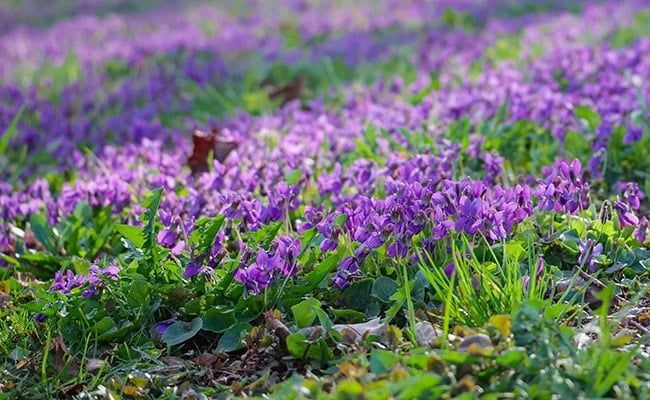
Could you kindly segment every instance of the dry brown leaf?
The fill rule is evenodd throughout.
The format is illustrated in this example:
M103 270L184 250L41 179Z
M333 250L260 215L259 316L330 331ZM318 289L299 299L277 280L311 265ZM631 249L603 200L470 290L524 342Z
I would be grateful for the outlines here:
M184 367L185 365L185 360L179 357L173 356L164 356L159 359L162 361L168 366L171 367Z
M462 340L458 347L458 352L470 352L471 354L475 354L483 352L485 350L492 350L492 341L487 335L483 334L475 334L466 337Z
M375 318L364 323L350 324L336 324L332 328L343 334L345 329L345 335L348 340L357 341L367 334L371 335L382 336L386 331L386 326L384 323L380 323L380 318Z
M92 373L93 373L101 369L106 363L107 366L107 363L103 360L101 359L91 358L86 361L86 363L85 367L87 372Z
M193 151L187 162L194 175L200 173L209 171L208 158L211 150L215 159L222 163L233 150L238 147L238 143L230 141L224 141L218 137L219 130L214 128L209 132L204 132L198 129L195 129L192 136L193 144Z
M271 311L267 311L264 315L267 326L276 336L280 339L281 343L286 344L286 339L291 333L287 326L281 321L279 313Z
M68 356L68 350L65 344L61 333L58 333L55 337L51 339L49 346L49 350L53 352L54 364L58 373L63 369L66 359Z
M435 340L441 338L443 334L443 332L433 326L430 322L426 321L421 321L416 324L416 339L419 345L423 347L429 347L434 344Z
M198 365L202 367L212 367L219 363L220 359L219 356L215 355L211 353L206 353L204 352L194 359L194 362Z
M578 267L574 267L572 272L578 276L561 280L556 283L556 293L561 293L571 288L584 288L584 301L592 310L596 309L602 305L602 301L598 299L598 293L607 286L602 282ZM614 295L611 305L616 307L625 304L626 300L622 297L618 295Z
M8 294L7 294L0 292L0 310L7 308L8 309L12 309L12 305L11 301L12 297Z
M60 395L68 397L70 397L74 396L78 394L87 386L86 382L80 382L78 383L61 387L58 391Z
M19 360L16 363L16 369L18 370L26 366L30 363L30 359L26 358Z
M281 106L283 106L289 102L296 99L300 99L306 83L305 76L300 75L292 82L273 91L269 95L270 100L282 100Z

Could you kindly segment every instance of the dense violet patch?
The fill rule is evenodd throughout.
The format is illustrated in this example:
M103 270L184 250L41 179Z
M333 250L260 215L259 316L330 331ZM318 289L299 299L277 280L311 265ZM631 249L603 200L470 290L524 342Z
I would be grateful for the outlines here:
M275 281L292 278L299 269L300 235L315 228L320 253L345 252L333 282L340 289L362 276L364 261L378 252L397 262L417 259L414 241L427 250L459 233L494 244L508 239L535 211L575 215L591 206L591 179L600 177L612 137L625 127L624 143L634 145L648 131L639 98L648 98L649 85L637 77L648 75L649 40L643 37L618 50L601 41L631 20L646 3L634 0L614 9L610 2L586 7L580 15L539 16L506 22L487 18L481 37L454 29L426 26L415 48L415 78L409 85L400 77L379 81L365 88L342 87L337 108L327 108L322 99L290 103L271 114L256 116L241 112L220 122L220 135L241 144L222 162L214 161L211 171L193 177L184 165L191 150L190 137L160 122L165 114L188 114L193 103L185 97L184 78L206 87L231 74L224 61L267 40L247 31L263 18L236 21L225 15L214 17L225 24L218 35L233 35L227 44L201 38L193 24L216 11L208 7L205 15L146 14L132 19L165 18L179 23L179 34L167 42L168 31L156 31L128 42L123 35L130 19L114 16L101 22L100 41L126 44L100 55L81 38L78 46L84 70L121 52L128 66L142 66L109 90L103 86L110 81L104 73L89 73L84 79L62 87L55 103L33 84L23 88L8 82L0 85L0 92L8 101L0 106L0 127L6 126L23 102L38 126L21 121L21 135L12 145L26 144L30 152L43 147L44 132L57 132L60 169L74 170L74 177L53 191L45 178L0 187L0 252L15 253L15 228L23 228L32 215L45 212L52 226L69 216L81 202L96 208L110 207L118 222L137 226L143 211L141 199L156 186L165 188L158 215L162 228L156 232L157 243L175 256L190 256L183 272L184 278L211 277L224 259L240 260L234 277L256 296ZM593 151L588 162L564 160L562 150L553 164L540 167L542 176L517 179L508 169L511 154L501 154L492 147L476 123L496 118L504 123L531 122L552 135L561 148L569 131L581 135ZM407 21L423 24L427 13L446 3L427 8L426 2L412 1L402 13L374 19L359 31L337 9L325 7L338 23L349 22L338 39L327 37L304 57L311 60L319 51L339 57L351 65L390 56L393 46L410 38L397 32L392 42L372 30ZM619 199L611 204L622 227L634 227L634 237L644 243L649 219L641 214L644 195L637 182L620 182ZM487 62L485 51L503 35L519 30L527 71L511 62ZM225 225L210 250L200 253L187 244L198 219L225 215ZM323 22L323 16L293 4L304 36L338 31L341 26ZM257 232L275 223L285 224L283 233L269 245L248 244L237 236ZM67 272L57 274L53 290L68 292L92 279ZM150 54L172 54L182 48L186 53L172 64L150 66L145 58ZM45 33L16 31L3 39L19 59L39 63L10 43L11 37L31 38ZM98 20L91 18L52 27L48 33L83 30ZM297 52L283 52L272 37L264 55L269 60L291 59ZM466 119L469 138L465 144L448 131ZM84 142L98 147L96 157L84 155L75 148ZM544 46L546 52L535 57L527 53L535 42ZM272 18L260 31L273 30L281 21ZM592 110L598 117L579 117L578 108ZM409 97L433 86L418 102ZM483 68L475 76L468 68L475 62ZM596 46L585 45L588 34L597 37ZM587 264L595 252L580 252ZM198 58L205 49L216 52L210 57ZM368 152L359 144L374 141ZM187 126L202 126L188 117ZM387 0L379 8L395 5ZM602 22L593 33L594 21Z
M80 296L85 297L92 297L100 295L103 286L106 279L116 281L121 270L119 266L115 265L110 265L102 268L94 264L89 267L89 274L74 274L74 272L68 269L63 273L59 271L56 272L51 286L49 291L57 291L67 295L75 288L87 286Z

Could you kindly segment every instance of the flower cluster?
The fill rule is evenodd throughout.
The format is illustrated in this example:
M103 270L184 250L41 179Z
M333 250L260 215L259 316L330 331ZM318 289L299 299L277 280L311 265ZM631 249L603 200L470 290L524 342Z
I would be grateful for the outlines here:
M58 270L55 274L53 282L50 288L51 292L56 291L65 294L70 294L73 289L80 287L86 288L81 295L83 297L92 297L100 295L106 279L117 280L120 271L120 267L116 265L110 265L103 268L93 263L89 268L88 274L74 274L74 272L68 269L63 273Z
M253 257L242 257L242 265L235 272L234 276L236 280L243 283L247 291L257 295L267 287L281 277L289 278L295 275L299 268L297 258L301 250L301 244L300 240L287 236L282 236L275 239L268 250L261 248L258 249L253 261L250 265L245 265L244 262Z
M586 209L589 203L589 185L583 177L582 168L579 160L575 159L569 163L564 160L559 160L551 167L544 167L543 172L547 177L539 180L536 193L540 200L537 206L541 209L558 212L561 211L571 214L575 214L580 211Z
M324 2L320 7L293 1L288 7L299 16L295 27L305 39L323 34L305 54L287 47L276 31L285 22L260 1L250 18L238 19L216 7L204 6L180 13L153 11L139 16L79 17L41 31L15 30L0 39L0 47L7 55L0 64L0 76L9 76L17 65L41 65L43 53L59 63L72 48L85 78L57 86L58 82L31 82L23 87L9 81L0 83L0 133L8 125L22 103L28 105L11 148L24 145L31 155L48 146L53 131L59 144L50 154L61 161L55 172L72 172L73 177L59 186L40 178L10 185L0 181L0 252L14 253L15 228L24 228L31 215L45 212L53 226L83 201L94 207L110 207L121 223L135 223L143 208L138 200L154 187L166 188L158 213L163 227L156 240L175 255L190 254L184 277L210 276L227 255L242 261L234 276L254 295L283 277L292 277L299 268L300 241L290 235L316 229L322 253L353 249L334 277L334 286L341 288L362 275L364 262L377 249L390 258L404 260L414 256L414 240L429 248L459 232L492 243L504 240L535 211L576 214L589 206L591 193L587 178L597 177L614 137L626 129L622 141L631 146L644 138L648 116L639 99L650 98L650 85L639 77L648 76L650 40L644 37L618 49L605 42L611 33L631 23L644 2L632 0L614 9L611 2L590 6L580 14L544 15L506 21L489 19L489 10L478 3L466 6L487 24L480 34L424 24L452 1L411 0L396 10L397 0L380 0L376 8L351 19L348 13ZM367 87L341 87L338 105L326 108L322 99L291 103L271 114L255 116L242 112L219 121L220 136L241 144L223 163L215 162L212 171L195 177L183 166L192 147L182 128L203 125L191 119L176 122L175 115L188 116L212 89L238 74L251 49L265 48L260 57L279 62L316 61L324 55L349 66L388 58L405 42L413 42L414 81L408 85L402 77L383 80ZM542 169L542 178L514 181L504 166L513 154L499 154L492 136L523 120L553 136L560 148L569 135L579 135L593 150L582 161L559 159ZM632 226L639 242L646 241L648 221L642 214L644 195L628 175L612 208L622 227ZM219 232L211 250L201 254L187 245L199 217L225 215L227 230ZM240 234L255 232L281 220L286 231L269 246L240 242L236 249L225 249ZM494 54L502 35L518 31L523 68ZM57 274L53 291L67 291L90 282L90 277L69 272ZM395 27L392 35L376 35L374 30L409 21L422 26L422 35ZM488 138L481 123L493 118L502 122ZM213 33L196 31L206 19L220 27ZM81 155L76 146L89 144L97 149L95 156ZM117 56L131 73L120 76L120 63L104 64ZM460 141L455 131L466 125L469 141ZM25 43L46 43L27 53ZM533 55L530 49L539 42L545 51ZM487 60L479 74L468 68Z

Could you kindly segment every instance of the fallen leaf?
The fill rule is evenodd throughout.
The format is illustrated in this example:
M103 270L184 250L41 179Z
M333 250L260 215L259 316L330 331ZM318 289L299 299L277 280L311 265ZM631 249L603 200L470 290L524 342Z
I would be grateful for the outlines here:
M300 75L292 82L273 91L269 95L270 100L282 100L281 106L283 106L289 102L296 99L300 99L303 90L305 86L306 81L304 76Z
M101 369L107 363L103 360L101 359L91 358L86 361L86 371L90 373L93 373Z
M54 364L57 372L60 372L63 368L65 364L65 360L68 355L68 350L65 344L61 333L58 333L55 337L51 339L49 346L50 351L52 351L54 355Z
M561 280L556 283L556 293L561 293L573 288L574 289L582 289L584 286L584 301L593 311L602 305L602 301L598 299L598 293L606 287L605 284L591 275L577 267L574 267L572 272L578 276ZM612 299L611 306L620 306L626 303L626 300L622 297L615 294Z
M162 361L168 366L171 367L183 367L185 366L185 362L186 361L181 358L173 356L164 356L159 359Z
M375 318L364 323L350 324L335 324L332 328L340 333L345 332L345 336L352 341L359 341L365 334L381 336L386 332L386 326L384 323L380 323L380 318Z
M128 377L128 382L133 385L139 388L146 388L150 385L151 381L151 377L149 374L138 371L133 371L135 372L130 373Z
M142 394L143 394L141 389L135 386L129 385L127 385L122 388L122 393L127 396L136 397L142 396Z
M426 321L421 321L416 324L415 332L416 330L416 339L419 345L423 347L430 347L434 343L436 339L441 338L443 333L442 331L434 327L430 322Z
M193 142L193 151L187 162L187 164L192 171L193 175L200 173L209 171L208 158L211 150L213 153L214 159L218 160L222 164L226 158L239 144L235 142L221 140L218 136L218 129L214 128L209 132L204 132L198 129L194 130L192 138Z
M458 352L468 352L472 354L483 354L487 350L492 350L492 341L487 335L483 334L475 334L466 337L462 340L458 347Z
M211 353L206 353L204 352L194 359L194 362L198 365L202 367L211 367L218 363L221 360L218 356Z
M488 323L492 325L497 328L503 337L506 338L510 336L511 330L511 322L510 315L495 315L489 318Z
M12 309L12 305L11 301L12 297L10 295L0 292L0 310L5 308L10 309Z
M280 318L281 316L279 312L267 311L264 315L266 323L268 328L272 330L276 336L280 339L282 343L286 344L287 337L291 335L291 333L287 326L282 322Z
M24 367L29 364L30 361L27 357L16 362L16 369L18 370Z
M457 386L458 389L463 392L470 392L474 391L477 387L477 386L473 377L469 375L466 375L458 381Z
M85 388L87 384L84 382L80 382L78 383L61 387L58 391L60 395L68 397L70 397L74 396L78 394Z
M367 370L353 363L349 362L344 362L339 365L339 373L347 378L351 378L357 376L365 375L367 372Z

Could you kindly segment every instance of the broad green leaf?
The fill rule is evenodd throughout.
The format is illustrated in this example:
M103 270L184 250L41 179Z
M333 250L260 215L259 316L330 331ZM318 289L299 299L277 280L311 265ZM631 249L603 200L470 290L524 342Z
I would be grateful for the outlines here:
M390 298L399 288L398 283L394 280L385 276L381 276L374 281L372 291L372 295L378 298L383 302L386 303L390 302Z
M300 177L304 174L303 173L300 169L295 169L285 174L284 178L285 182L289 185L295 185Z
M340 257L338 254L332 254L319 263L312 271L305 275L305 279L311 284L310 290L316 288L333 268L338 265Z
M196 250L198 253L209 252L213 245L215 238L225 219L225 215L219 215L212 218L203 217L197 222L193 231L189 238L192 243L198 243Z
M168 345L176 345L185 342L193 337L201 330L203 321L201 317L196 317L190 322L177 321L173 323L167 328L162 336L162 341Z
M114 226L117 232L118 232L126 239L130 241L135 244L139 248L143 248L144 244L144 232L143 234L144 229L143 227L139 227L122 224L115 224Z
M498 356L495 360L497 363L503 366L514 368L526 367L527 361L528 363L526 349L518 348L520 349L510 349Z
M371 371L376 374L381 374L387 372L391 369L391 366L399 362L400 358L399 356L390 351L384 350L373 350L371 354L369 362Z
M96 322L92 329L96 334L100 335L106 332L115 327L115 321L109 316L104 316L103 318Z
M576 117L587 122L589 126L592 130L596 128L601 122L601 118L599 114L590 108L581 104L580 106L576 107L574 112Z
M135 309L139 308L145 305L147 301L148 296L150 289L150 283L143 280L139 279L131 282L128 288L126 295L129 306Z
M448 390L445 386L440 384L441 378L433 374L425 374L417 376L413 376L405 380L400 380L395 384L402 388L397 398L404 400L427 399L433 399L442 398L442 395Z
M371 295L373 280L368 278L353 282L344 292L344 297L345 297L347 306L351 309L364 312L372 301Z
M253 327L248 323L239 323L228 328L220 339L217 344L216 351L224 353L231 352L239 349L243 347L242 341L246 335Z
M328 311L337 319L341 319L353 322L360 322L364 321L368 317L363 313L358 311L346 309L338 309L328 308Z
M132 330L134 326L132 322L126 320L119 328L115 326L97 337L97 341L110 341L119 338L123 338Z
M454 351L448 350L441 350L439 356L445 361L452 364L468 365L473 364L477 364L480 360L478 358L468 353Z
M506 243L504 247L505 247L505 253L509 256L514 257L514 259L518 261L526 252L520 241L511 241L507 243Z
M217 333L221 333L225 331L229 328L237 323L237 319L234 313L230 310L225 311L221 310L214 309L212 310L208 310L203 317L203 329L209 331Z
M57 253L56 242L56 238L53 230L50 226L46 218L41 214L33 214L30 219L30 226L37 240L51 253L55 254Z
M332 359L333 355L332 351L323 339L311 340L303 333L295 333L288 336L286 342L288 351L295 357L300 359L309 358L319 361L326 361Z
M309 298L295 305L291 308L297 325L300 328L304 328L312 325L313 322L317 316L316 310L321 308L321 304L320 301L314 298Z

